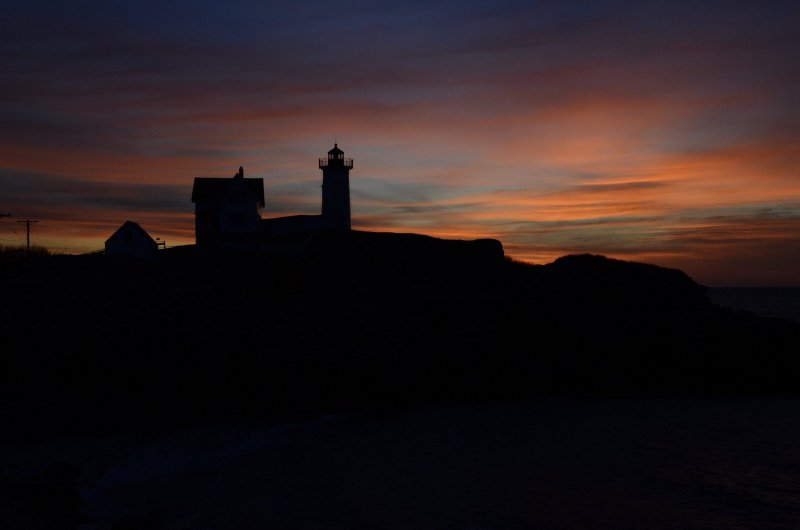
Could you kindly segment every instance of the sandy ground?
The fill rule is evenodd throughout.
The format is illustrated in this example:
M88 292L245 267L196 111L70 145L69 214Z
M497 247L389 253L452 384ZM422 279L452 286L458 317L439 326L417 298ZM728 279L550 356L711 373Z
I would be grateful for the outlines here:
M388 414L350 412L286 424L256 425L218 425L150 435L121 435L20 446L3 446L0 463L8 476L24 481L52 462L67 462L80 468L81 510L92 519L79 528L247 529L274 528L321 529L505 529L528 528L557 529L800 529L800 399L742 399L694 400L580 400L550 399L460 407L432 406Z

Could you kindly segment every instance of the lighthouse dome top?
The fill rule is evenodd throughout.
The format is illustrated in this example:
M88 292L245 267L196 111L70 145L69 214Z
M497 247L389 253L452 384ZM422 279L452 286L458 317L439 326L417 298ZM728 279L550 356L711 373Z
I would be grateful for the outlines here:
M319 168L339 168L352 169L353 165L352 158L344 158L344 152L335 144L333 148L328 153L326 158L319 158Z

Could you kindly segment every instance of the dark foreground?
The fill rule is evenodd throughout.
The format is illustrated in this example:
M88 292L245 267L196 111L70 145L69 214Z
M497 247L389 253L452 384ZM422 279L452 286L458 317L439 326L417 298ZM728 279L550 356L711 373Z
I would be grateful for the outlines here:
M530 266L507 260L498 241L455 242L410 234L312 233L279 241L266 253L213 254L189 246L162 252L156 261L142 263L97 256L46 256L1 261L0 355L0 519L11 528L401 528L798 528L800 465L797 455L800 388L800 324L722 308L709 301L705 288L677 270L586 255L564 257L548 265Z
M800 523L800 400L792 398L640 399L543 399L464 406L430 405L383 415L347 412L294 422L273 424L227 423L159 433L69 438L48 443L4 446L0 463L19 484L39 484L47 463L67 462L74 473L73 488L81 497L60 507L63 521L67 515L83 521L77 528L220 529L524 529L796 529ZM49 528L21 502L6 514L6 528Z

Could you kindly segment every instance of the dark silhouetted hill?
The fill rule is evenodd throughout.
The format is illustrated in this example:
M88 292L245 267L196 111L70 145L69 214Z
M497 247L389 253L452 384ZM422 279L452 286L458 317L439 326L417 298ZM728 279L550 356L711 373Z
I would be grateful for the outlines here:
M412 234L355 232L299 234L272 240L270 253L207 254L192 246L163 250L154 262L138 262L95 255L5 260L2 264L2 411L7 437L39 436L53 433L155 428L223 418L273 417L349 408L392 407L431 402L456 403L546 395L630 396L635 395L796 395L800 389L799 324L724 310L708 301L703 287L678 270L587 255L566 256L546 265L527 265L505 258L501 244L494 240L450 241Z

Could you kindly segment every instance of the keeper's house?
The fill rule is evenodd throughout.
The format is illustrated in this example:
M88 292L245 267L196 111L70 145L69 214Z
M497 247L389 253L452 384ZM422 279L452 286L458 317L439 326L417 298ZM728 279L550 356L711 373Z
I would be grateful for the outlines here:
M323 174L321 215L299 215L275 218L261 219L260 210L265 207L263 178L245 178L243 167L231 178L195 178L192 194L192 201L195 205L196 244L200 247L230 249L258 249L266 237L304 231L325 230L351 230L349 172L353 166L353 159L345 158L343 151L336 144L325 157L319 159L319 166Z

